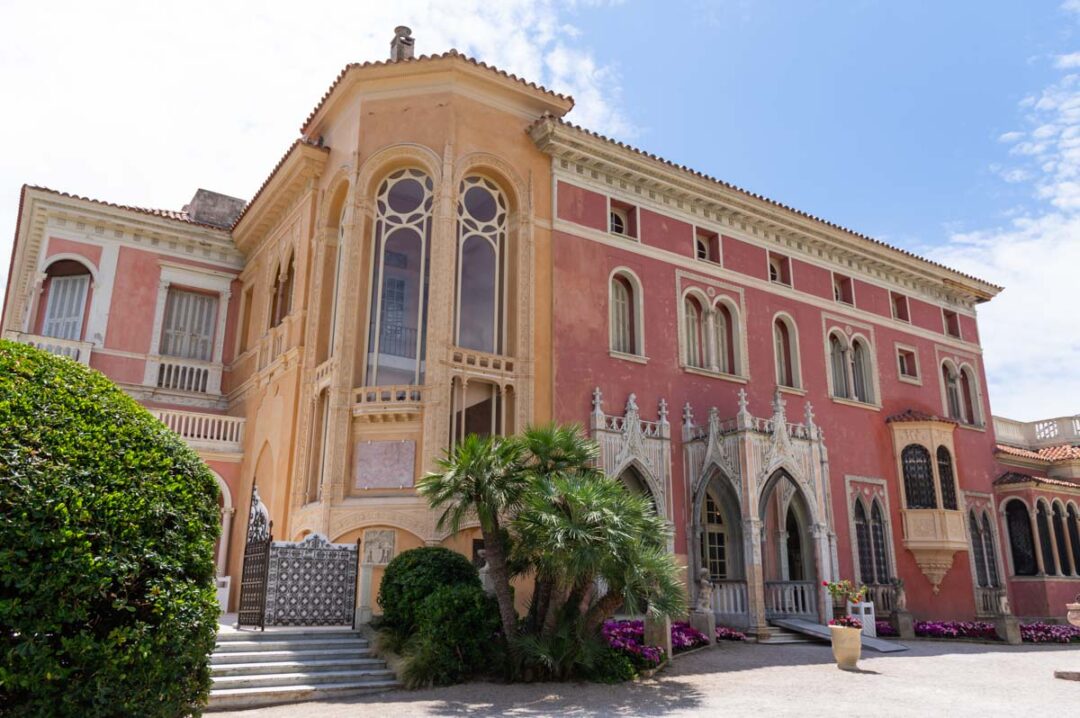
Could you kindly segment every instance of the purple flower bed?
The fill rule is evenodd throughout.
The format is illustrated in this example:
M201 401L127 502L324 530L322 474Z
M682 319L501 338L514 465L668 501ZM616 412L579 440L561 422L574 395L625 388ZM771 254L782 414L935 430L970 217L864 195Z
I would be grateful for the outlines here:
M1021 624L1020 629L1023 642L1040 643L1061 643L1080 642L1080 627L1065 625L1037 623Z
M718 626L716 629L716 640L739 641L747 641L747 635L737 630L722 626Z
M630 659L635 668L639 670L647 670L659 666L663 659L665 653L658 647L644 645L644 622L639 620L626 620L624 621L606 621L602 628L602 636L611 647L626 654Z
M672 651L676 654L702 646L709 645L710 641L706 635L690 626L688 622L673 622L671 629Z
M934 638L968 638L997 640L997 635L993 624L985 622L928 621L916 621L914 625L915 636Z
M896 637L899 635L890 622L879 620L875 622L876 632L878 637Z

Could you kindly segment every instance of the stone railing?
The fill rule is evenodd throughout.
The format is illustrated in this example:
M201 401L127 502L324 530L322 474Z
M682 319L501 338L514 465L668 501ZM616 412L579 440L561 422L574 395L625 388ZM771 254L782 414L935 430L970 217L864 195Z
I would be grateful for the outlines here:
M258 368L260 371L264 369L276 360L284 351L289 323L287 318L279 325L270 329L262 339L259 349L259 355Z
M224 415L176 410L155 409L151 411L162 423L181 437L194 448L237 452L242 451L245 422L245 418Z
M66 357L84 365L88 365L93 345L91 342L77 341L10 331L5 333L5 338L14 341L26 344L55 355Z
M896 592L893 586L885 584L872 584L867 586L867 600L874 604L875 612L877 616L882 617L890 615L895 609L895 600Z
M1001 443L1021 447L1035 449L1045 446L1080 443L1080 415L1068 417L1061 417L1030 422L1022 422L1000 417L993 417L994 430L997 440Z
M150 358L150 375L155 378L155 385L159 388L178 391L216 395L220 393L222 368L220 364L165 356Z
M794 616L803 617L817 617L817 599L818 583L811 581L767 581L764 586L766 616L771 617Z
M314 380L317 387L323 386L329 379L335 365L335 360L331 358L316 367L314 374Z
M389 385L387 386L362 387L354 388L352 414L356 417L362 417L369 421L401 421L415 419L420 413L424 392L423 387L418 385Z
M746 622L748 614L748 595L746 582L742 580L718 580L713 582L712 591L712 604L714 613L719 622L740 625Z
M997 616L1003 614L1003 599L1006 593L1004 588L994 587L975 587L976 609L977 616Z
M449 362L451 366L465 374L477 376L489 377L494 379L507 378L513 375L515 364L515 359L506 356L486 353L452 346L449 352Z

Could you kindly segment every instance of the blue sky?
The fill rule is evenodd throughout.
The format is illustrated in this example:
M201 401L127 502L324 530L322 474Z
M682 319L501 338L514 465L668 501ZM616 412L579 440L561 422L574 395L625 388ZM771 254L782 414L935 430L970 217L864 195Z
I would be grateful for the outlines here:
M1011 2L700 0L649 2L642 0L397 0L391 3L326 0L298 17L294 1L268 0L255 4L189 0L180 7L122 0L100 2L0 0L0 93L8 110L0 115L0 135L8 139L0 169L0 283L5 281L20 186L25 182L126 204L179 209L200 186L248 199L298 132L297 127L346 62L385 58L395 24L412 25L420 54L455 48L577 98L571 120L675 161L1006 286L1006 292L979 310L993 413L1025 420L1080 413L1080 325L1074 291L1080 256L1080 0Z

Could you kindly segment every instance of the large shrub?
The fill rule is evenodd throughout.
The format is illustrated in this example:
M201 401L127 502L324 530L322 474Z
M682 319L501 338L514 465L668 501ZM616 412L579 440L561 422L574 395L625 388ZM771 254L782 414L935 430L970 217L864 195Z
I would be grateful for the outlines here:
M462 555L443 547L424 547L403 552L389 562L385 570L377 600L383 611L383 626L402 637L413 634L417 626L421 603L440 587L451 585L466 585L480 588L478 570Z
M0 343L0 701L4 712L29 716L175 716L197 713L210 688L208 657L214 644L218 612L214 588L213 546L219 530L216 480L187 446L105 377L70 361L6 341Z
M419 687L429 685L450 685L464 681L492 666L493 662L492 649L500 624L497 602L480 588L470 584L458 584L439 587L419 605L417 631L407 644L404 678L409 687Z

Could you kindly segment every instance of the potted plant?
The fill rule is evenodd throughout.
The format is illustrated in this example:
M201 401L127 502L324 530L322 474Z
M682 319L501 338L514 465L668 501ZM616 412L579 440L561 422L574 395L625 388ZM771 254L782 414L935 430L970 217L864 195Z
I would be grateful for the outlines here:
M857 663L861 655L861 644L862 624L857 618L850 616L844 616L829 621L833 655L838 667L843 670L852 670L857 667Z

